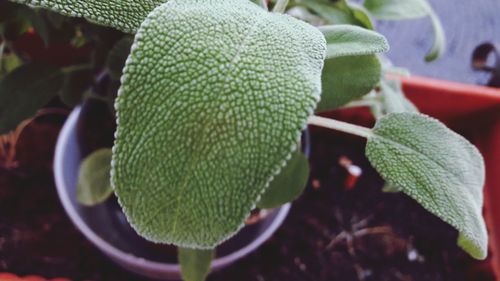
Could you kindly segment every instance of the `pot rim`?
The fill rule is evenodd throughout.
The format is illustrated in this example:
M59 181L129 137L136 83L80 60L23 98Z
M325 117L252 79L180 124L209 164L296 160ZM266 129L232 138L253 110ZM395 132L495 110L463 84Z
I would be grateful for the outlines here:
M72 222L86 238L100 250L114 259L130 264L135 264L147 270L168 272L175 271L180 272L180 265L176 263L163 263L144 259L123 251L115 247L97 235L84 221L80 216L71 201L67 190L69 187L65 184L63 171L64 169L64 161L65 149L69 141L69 136L72 130L76 125L81 110L81 106L77 106L68 117L59 135L56 146L54 160L54 173L57 192L64 209ZM249 244L228 255L213 260L211 265L212 269L218 269L228 265L237 260L245 256L257 248L270 238L283 222L291 208L291 204L287 203L279 208L278 213L268 228L259 235Z

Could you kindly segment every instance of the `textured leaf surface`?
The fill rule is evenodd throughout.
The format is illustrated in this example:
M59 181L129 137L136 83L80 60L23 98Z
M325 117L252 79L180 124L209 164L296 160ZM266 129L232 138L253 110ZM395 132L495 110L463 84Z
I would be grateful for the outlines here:
M320 102L316 110L318 112L334 109L346 104L351 101L362 97L370 92L380 80L381 72L381 65L378 59L375 55L366 55L364 56L359 56L339 57L326 60L322 75L323 90Z
M172 0L153 11L138 32L122 77L122 84L116 104L118 126L114 148L112 181L121 204L131 224L141 235L153 241L171 243L190 248L211 248L233 235L241 226L272 178L285 164L285 160L296 147L301 133L321 94L321 74L326 48L324 36L314 27L286 15L269 13L247 0L178 0Z
M79 172L76 195L77 199L81 204L91 206L101 203L107 199L113 192L110 182L111 158L112 154L111 149L101 149L94 152L85 158L81 165Z
M271 182L268 188L261 198L257 205L258 208L267 209L275 208L292 201L301 195L307 184L309 176L309 164L307 159L301 151L298 150L293 153L291 158L281 172Z
M485 224L482 217L483 191L485 176L483 159L477 149L465 139L447 128L435 119L420 114L408 113L393 113L379 119L373 131L373 136L369 138L366 148L366 153L371 163L388 183L399 188L422 205L426 209L454 227L459 231L458 243L461 247L475 258L484 259L487 253L487 234Z
M181 272L183 281L204 281L210 270L211 262L214 256L214 250L203 250L183 248L179 248L179 260L181 267Z
M367 55L385 52L390 48L384 36L376 32L359 27L350 25L332 25L330 26L323 26L319 27L320 31L324 34L327 42L327 58L331 58L344 56Z
M168 0L10 0L10 1L23 4L28 4L35 7L46 8L65 15L75 17L82 17L92 22L102 25L113 27L125 32L134 33L150 12L156 7Z
M0 134L5 133L15 128L20 122L33 116L37 110L49 102L57 94L61 87L63 80L63 74L59 69L50 65L38 63L31 63L20 66L5 76L0 82Z

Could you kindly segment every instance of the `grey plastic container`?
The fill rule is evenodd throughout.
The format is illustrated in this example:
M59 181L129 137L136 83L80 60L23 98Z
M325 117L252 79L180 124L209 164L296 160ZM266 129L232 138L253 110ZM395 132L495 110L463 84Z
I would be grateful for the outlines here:
M166 280L180 280L180 266L172 258L172 250L152 243L145 240L134 231L127 222L125 217L114 198L110 199L105 203L92 207L86 207L79 204L76 200L76 185L79 167L82 160L76 130L81 107L77 107L69 116L60 133L56 147L54 162L54 171L57 190L59 197L66 212L74 224L88 240L92 243L102 252L116 263L131 272L148 278ZM274 210L262 221L254 225L244 227L240 232L217 248L217 258L212 261L212 270L217 270L227 266L239 259L244 257L268 240L284 221L290 209L290 203Z

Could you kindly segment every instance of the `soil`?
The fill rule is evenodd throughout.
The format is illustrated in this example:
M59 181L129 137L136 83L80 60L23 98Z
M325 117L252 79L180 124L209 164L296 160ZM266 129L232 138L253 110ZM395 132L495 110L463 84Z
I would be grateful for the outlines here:
M208 281L296 281L350 280L383 281L441 281L490 281L495 279L488 267L487 263L475 261L456 246L457 232L452 228L424 210L405 194L382 192L383 182L363 155L363 143L358 139L330 133L323 130L313 130L312 134L311 167L312 171L309 185L302 197L295 202L289 215L284 224L271 239L255 252L226 269L213 273ZM21 275L35 274L50 278L65 277L75 280L114 281L130 280L134 281L145 280L124 271L112 263L90 244L71 224L57 198L52 173L50 169L55 140L63 120L59 118L37 120L28 126L18 140L16 152L19 159L17 167L0 168L0 270ZM361 177L349 176L346 168L350 165L362 168ZM100 131L93 129L91 134L96 144L95 135Z

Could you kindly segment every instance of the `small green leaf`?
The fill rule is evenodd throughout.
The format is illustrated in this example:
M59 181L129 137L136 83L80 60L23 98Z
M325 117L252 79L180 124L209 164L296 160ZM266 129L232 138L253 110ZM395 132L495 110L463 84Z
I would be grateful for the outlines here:
M433 45L424 59L428 62L432 61L442 56L446 50L446 39L443 27L438 17L434 11L430 9L429 14L434 31L435 38Z
M323 26L319 27L320 30L324 35L327 42L327 59L343 56L368 55L380 53L388 51L389 46L384 36L376 32L359 27L350 25L335 25L331 26Z
M56 96L62 85L62 72L57 68L50 65L38 63L30 63L19 67L5 76L0 82L0 134L5 133L13 129L22 121L35 115L36 111L47 103L55 96Z
M82 102L84 94L90 88L92 83L94 79L93 75L93 71L90 69L77 69L79 70L71 71L65 74L63 85L59 95L61 99L67 106L72 107L77 105Z
M365 0L363 4L368 11L377 19L392 20L411 19L424 17L428 15L428 3L424 0Z
M369 11L363 6L356 3L346 1L348 9L349 9L352 14L353 17L361 23L361 25L359 26L372 30L376 29L373 23L373 20L371 19Z
M340 57L326 60L322 76L323 91L320 102L317 107L316 112L321 112L337 108L363 96L367 94L376 86L380 79L381 73L381 65L378 59L375 55L368 55L364 56Z
M385 113L401 113L406 112L413 113L417 113L419 112L415 105L411 101L407 99L402 90L401 82L397 80L391 80L383 79L380 84L382 99L383 97L383 108Z
M129 221L138 233L150 240L191 248L212 248L236 233L271 181L284 165L291 152L295 150L302 131L320 96L321 88L321 75L326 49L325 37L315 27L286 15L268 12L248 0L171 0L153 11L138 32L125 68L116 104L118 124L113 156L112 181L118 198Z
M369 28L369 26L365 26L365 24L357 19L349 8L346 4L339 1L335 3L329 2L325 0L299 0L301 1L296 1L299 5L304 6L319 16L323 19L330 24L345 24L356 25L365 27Z
M123 67L125 66L125 62L130 52L133 41L133 38L129 36L125 36L117 42L109 52L106 62L106 67L111 78L115 80L119 80L122 74Z
M207 250L203 250L183 248L178 248L178 256L181 267L181 274L184 281L204 281L206 277L210 271L211 266L211 262L215 255L215 251L212 249Z
M292 201L299 197L305 188L309 177L309 164L307 159L303 153L298 150L293 153L285 168L271 181L270 185L266 191L262 196L257 206L258 208L267 209L275 208Z
M392 113L378 120L367 143L366 154L372 165L390 185L400 187L402 191L414 199L430 212L456 228L459 232L458 244L473 257L479 259L484 259L487 254L487 230L482 216L483 196L483 187L485 179L484 163L481 155L476 148L464 138L449 129L437 120L421 114L409 113Z
M394 20L419 18L429 16L433 26L435 39L433 45L425 58L427 62L437 59L445 52L446 46L446 41L444 31L441 22L433 9L426 0L365 0L364 5L375 18L383 20Z
M112 153L111 149L105 148L107 149L100 149L94 152L85 158L82 163L79 171L76 196L77 200L82 204L88 206L92 206L104 202L113 192L110 182L111 159Z
M166 2L167 0L103 0L15 0L10 1L23 4L27 4L34 7L45 8L62 14L68 16L85 18L90 21L98 24L112 27L128 33L134 33L150 12L156 7Z

